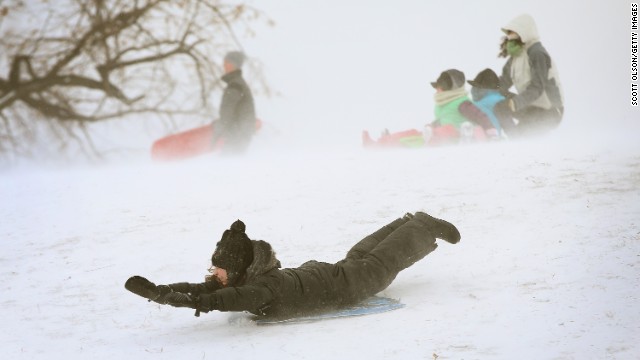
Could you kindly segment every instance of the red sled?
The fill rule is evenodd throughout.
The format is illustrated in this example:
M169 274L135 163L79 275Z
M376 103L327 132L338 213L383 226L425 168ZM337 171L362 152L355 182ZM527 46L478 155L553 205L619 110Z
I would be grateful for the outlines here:
M214 131L212 124L209 124L192 129L167 136L159 139L154 142L151 149L151 155L153 160L164 161L180 160L194 157L218 150L223 146L224 139L218 140L216 144L212 143ZM262 127L262 121L256 118L256 132Z
M415 129L411 129L389 134L388 130L377 140L373 140L366 130L362 132L362 141L364 147L375 148L413 148L422 147L424 144L422 133Z
M481 126L473 126L466 128L467 134L462 136L460 131L452 125L444 125L435 127L427 126L424 133L414 129L407 130L391 133L386 130L378 140L373 140L367 130L362 132L362 142L364 147L369 148L409 148L432 147L452 144L485 142L489 139Z

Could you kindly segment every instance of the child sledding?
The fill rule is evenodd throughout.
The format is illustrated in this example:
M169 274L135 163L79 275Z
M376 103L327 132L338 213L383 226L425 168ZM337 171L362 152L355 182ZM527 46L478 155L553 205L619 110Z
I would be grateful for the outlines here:
M385 131L378 140L373 140L367 131L363 131L363 146L368 147L407 147L411 148L427 146L438 146L462 143L483 142L502 139L501 122L506 121L500 119L504 114L496 115L494 108L496 103L505 99L499 92L499 80L496 74L491 69L486 69L479 73L474 80L467 81L471 86L471 97L465 87L465 74L457 69L449 69L441 73L437 80L431 83L435 90L434 99L435 105L434 110L435 120L425 125L423 130L411 129L392 133Z

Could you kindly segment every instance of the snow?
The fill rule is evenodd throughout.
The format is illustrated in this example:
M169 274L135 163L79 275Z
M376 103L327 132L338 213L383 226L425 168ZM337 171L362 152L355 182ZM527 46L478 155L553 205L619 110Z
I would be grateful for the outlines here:
M22 171L0 176L2 254L0 268L3 333L0 344L8 358L157 358L161 355L182 358L422 358L530 358L634 358L638 356L640 273L640 154L622 146L589 149L567 146L560 137L542 141L414 151L369 152L362 150L291 154L256 154L240 159L222 159L209 156L182 163L106 166L96 169ZM126 278L137 273L159 283L201 280L218 237L237 217L246 222L250 237L271 241L285 267L292 267L310 259L337 261L359 239L407 211L423 210L458 224L463 239L457 246L442 242L435 252L402 273L383 294L401 300L406 308L379 315L309 324L258 327L235 314L211 313L195 318L191 310L171 308L149 303L123 289Z
M183 162L153 163L142 155L101 165L17 167L0 173L0 315L2 322L0 345L6 359L184 359L305 359L337 358L408 359L640 359L640 223L640 149L637 142L637 109L628 106L628 74L617 67L626 66L628 30L616 25L627 20L628 8L607 1L582 10L573 24L590 23L579 37L544 8L558 2L502 2L436 5L411 0L400 6L363 7L364 2L326 2L324 6L282 0L261 6L280 25L248 43L247 51L264 60L267 75L284 96L258 100L262 117L279 131L264 132L244 158L225 158L209 155ZM285 267L294 267L307 260L338 261L356 241L405 213L422 210L457 224L463 237L457 246L442 242L436 251L402 273L382 294L403 301L405 308L382 314L308 324L256 326L244 314L210 313L194 318L193 311L151 304L123 289L130 275L142 275L157 283L203 280L213 248L224 230L237 218L244 220L250 237L270 241ZM359 130L402 129L421 126L429 120L432 103L428 84L442 69L459 65L469 77L488 65L498 70L501 62L495 59L496 28L525 10L534 13L543 41L559 64L569 110L560 129L546 138L493 144L399 151L368 151L360 147ZM468 46L485 49L476 57L460 56L449 66L447 54L457 54L437 33L454 9L459 10L458 24L470 24L479 31L453 30L453 35L475 36L482 43ZM595 52L587 43L612 56L606 71L592 71L602 61L588 56ZM323 29L308 47L295 52L283 45L308 39L314 29ZM411 71L390 66L401 48ZM597 85L614 84L606 95L585 85L588 79ZM353 63L335 56L352 47ZM381 56L368 65L361 58L378 52ZM436 44L426 49L414 47L417 40ZM586 55L579 62L571 57L576 48ZM384 63L393 75L374 73ZM576 3L561 3L558 12ZM403 34L407 43L392 43ZM308 141L308 147L286 147ZM426 50L443 49L436 57ZM397 85L407 93L394 94Z

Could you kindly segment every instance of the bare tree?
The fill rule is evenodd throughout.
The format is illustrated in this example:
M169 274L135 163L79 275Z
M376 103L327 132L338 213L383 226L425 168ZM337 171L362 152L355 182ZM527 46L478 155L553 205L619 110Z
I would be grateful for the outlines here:
M260 11L242 4L224 4L217 0L65 0L32 2L28 6L20 0L0 1L0 109L0 157L28 155L33 144L42 139L43 128L49 142L52 134L60 149L72 141L78 143L88 156L99 157L87 128L88 124L111 119L129 118L133 115L152 113L165 120L183 114L211 116L210 93L221 86L219 79L222 73L220 61L225 51L241 48L235 32L239 29L251 32L250 22L265 18ZM268 91L261 79L259 86Z

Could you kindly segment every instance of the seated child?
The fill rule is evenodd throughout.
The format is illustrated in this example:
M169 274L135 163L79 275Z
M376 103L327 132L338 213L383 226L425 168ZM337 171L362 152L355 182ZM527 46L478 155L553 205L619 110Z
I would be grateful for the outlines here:
M504 118L509 115L502 112L496 112L495 108L496 104L506 99L500 92L499 79L496 73L492 70L487 68L481 71L474 80L469 80L468 83L472 86L471 91L471 95L473 102L489 119L497 131L496 135L498 139L503 136L503 126L512 122L512 120Z
M437 145L449 143L455 143L468 140L486 140L487 134L495 133L495 128L485 113L472 103L465 88L465 74L457 69L450 69L441 73L437 80L431 84L436 90L434 97L436 105L434 111L436 120L425 127L425 141L430 145ZM472 123L464 126L465 132L461 134L461 127L466 122ZM471 128L473 131L466 130Z

